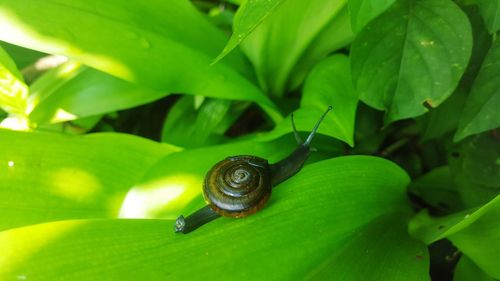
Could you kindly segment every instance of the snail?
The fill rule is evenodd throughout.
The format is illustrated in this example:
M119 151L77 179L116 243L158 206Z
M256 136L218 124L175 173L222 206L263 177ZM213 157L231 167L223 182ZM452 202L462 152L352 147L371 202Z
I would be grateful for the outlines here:
M300 170L311 152L310 144L323 119L332 108L330 105L317 122L305 141L301 140L296 130L292 114L291 119L293 132L299 145L290 155L274 164L269 164L267 160L259 157L247 155L231 156L215 164L208 172L204 180L203 189L203 195L207 205L186 217L180 215L177 219L174 226L175 232L188 233L209 222L221 216L239 218L251 215L263 208L271 194L272 188L294 175Z

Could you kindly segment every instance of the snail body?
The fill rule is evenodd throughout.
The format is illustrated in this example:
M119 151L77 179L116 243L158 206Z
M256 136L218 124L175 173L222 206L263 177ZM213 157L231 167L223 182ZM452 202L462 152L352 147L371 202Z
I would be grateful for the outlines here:
M295 174L300 170L310 154L310 143L326 114L333 108L329 107L320 118L304 143L301 141L296 130L292 114L292 125L294 133L299 145L290 155L274 164L269 164L267 160L256 156L244 155L229 157L217 163L210 169L205 178L203 188L203 195L207 205L187 217L179 216L174 226L176 232L187 233L221 216L237 218L244 217L253 214L263 208L270 196L273 188Z

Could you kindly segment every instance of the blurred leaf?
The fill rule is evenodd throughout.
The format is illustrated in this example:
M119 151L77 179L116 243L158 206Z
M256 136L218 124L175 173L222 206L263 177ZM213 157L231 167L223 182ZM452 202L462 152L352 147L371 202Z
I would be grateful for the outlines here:
M265 21L260 24L244 41L241 46L254 65L261 85L266 92L276 96L282 96L285 92L293 69L317 37L340 12L345 5L346 0L313 0L309 1L295 0L287 0ZM345 42L345 37L331 37L331 42ZM338 44L332 44L330 46L338 46Z
M468 258L466 256L462 256L457 264L455 269L453 281L494 281L496 280L486 274L476 265Z
M452 212L456 212L463 209L463 204L459 195L450 170L449 166L443 166L432 170L428 173L418 178L411 183L409 187L410 192L418 196L435 209L434 211L443 214L448 214Z
M428 256L424 247L407 236L404 221L405 211L398 212L405 202L405 186L409 180L405 172L389 161L377 158L356 156L338 158L320 162L306 167L299 173L275 189L271 200L266 208L254 215L243 219L221 218L187 235L175 234L172 229L173 220L119 220L73 221L45 224L8 231L0 234L0 250L2 254L0 278L11 279L21 276L28 278L35 276L40 279L105 280L181 279L198 280L233 280L237 279L278 280L302 279L323 276L331 280L356 280L350 278L373 270L370 280L417 280L428 280ZM349 261L357 257L363 262L354 266L344 261L342 257ZM381 231L389 221L394 231ZM339 262L334 268L328 267L328 263L335 260ZM395 249L389 256L387 249Z
M499 139L496 135L482 134L462 142L456 149L454 147L449 160L452 174L463 202L468 207L474 207L486 203L500 193L500 150Z
M205 99L197 111L195 108L194 99L192 96L185 96L178 100L169 112L163 126L162 133L162 141L183 147L198 147L204 145L214 144L209 139L214 133L216 129L221 123L229 110L231 105L231 101L219 99Z
M498 266L498 253L500 253L500 220L500 194L492 200L479 208L469 210L444 217L432 218L426 213L421 213L412 219L409 229L412 234L428 244L441 239L446 238L452 241L454 245L483 270L494 278L500 279L500 269Z
M121 201L129 188L133 186L153 164L165 155L174 151L173 147L128 135L107 133L93 134L81 137L39 133L23 133L4 130L0 130L0 181L2 185L0 192L0 229L5 229L42 222L67 219L116 217Z
M375 18L390 7L396 0L351 0L348 2L351 18L351 22L354 32L357 33L369 22Z
M47 54L42 53L29 49L24 48L4 42L0 41L0 47L4 49L10 56L17 65L20 70L36 62L40 58Z
M238 45L260 24L280 6L285 0L245 0L238 9L235 15L233 25L233 33L223 50L217 57L214 62L218 62L229 53Z
M329 55L332 51L337 50L348 45L354 37L352 32L349 18L349 14L347 6L344 6L335 17L331 19L327 26L325 26L309 45L300 58L290 73L289 84L288 86L290 90L294 90L300 86L313 67L320 61Z
M352 146L353 144L355 117L358 100L356 92L352 88L350 73L349 60L347 56L343 55L335 55L325 59L316 65L309 75L305 83L300 108L294 114L294 118L298 131L305 131L310 132L323 112L332 104L333 110L327 115L319 128L318 132L322 134L334 137ZM286 118L270 133L261 138L267 140L281 136L292 131L291 122L290 118Z
M0 34L0 39L14 44L48 53L62 54L100 70L130 81L138 83L159 91L177 92L229 99L252 101L257 102L277 122L281 117L275 106L250 80L251 73L246 60L240 53L234 52L219 64L209 66L213 59L222 48L226 39L225 35L214 26L186 0L171 1L167 2L159 0L146 2L140 1L110 2L94 0L60 1L47 1L24 0L20 1L3 1L0 10L0 28L7 31Z
M148 89L101 72L94 69L83 66L75 62L68 62L48 72L36 81L31 87L32 93L30 97L31 105L34 108L29 117L32 122L39 125L43 124L56 123L95 115L104 114L148 103L168 95L169 93Z
M14 62L8 54L0 47L0 107L5 111L11 114L22 116L25 114L26 108L26 101L28 94L28 88L25 84L23 79Z
M431 107L435 107L442 103L455 89L470 57L472 45L471 27L467 18L457 5L447 0L398 0L391 8L369 24L362 30L353 43L351 51L352 72L354 84L360 95L360 99L375 108L387 110L386 123L421 115L427 111L424 103Z
M500 30L500 0L476 0L487 27L490 33L493 34L499 30Z
M493 44L484 61L480 71L474 82L472 89L466 101L464 110L459 122L459 127L453 141L458 141L469 135L475 134L499 127L500 127L500 114L498 114L498 106L500 103L500 83L497 78L500 73L500 40L496 40Z

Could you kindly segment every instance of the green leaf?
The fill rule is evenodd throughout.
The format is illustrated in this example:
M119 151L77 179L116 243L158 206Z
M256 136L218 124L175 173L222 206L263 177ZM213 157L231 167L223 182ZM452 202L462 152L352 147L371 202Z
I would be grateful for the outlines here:
M4 42L0 41L0 46L10 55L20 70L34 63L39 59L47 54L42 53L32 50L24 48Z
M429 280L427 271L428 259L425 247L407 236L403 217L408 213L397 211L406 202L404 186L409 182L408 176L395 164L379 158L354 156L337 158L310 165L274 190L272 199L263 210L252 216L242 219L222 218L212 222L187 235L173 233L173 220L117 220L73 221L44 224L2 232L0 238L1 263L0 278L11 279L22 276L46 280L61 279L84 280L161 280L165 279L212 280L236 280L252 278L258 280L280 280L301 279L322 275L331 280L356 280L348 278L372 268L376 274L370 275L370 280L401 280L402 276L407 280ZM343 256L348 260L358 257L364 262L355 267L342 260ZM330 261L339 260L335 268L324 267ZM387 223L394 227L393 231L383 231ZM390 256L387 249L394 249Z
M500 114L498 114L498 106L500 103L500 82L496 78L500 73L500 40L496 40L493 44L484 61L480 71L474 82L472 89L466 101L464 110L459 122L459 127L453 141L458 141L468 136L496 128L500 126Z
M348 2L351 18L351 22L354 32L358 32L369 22L375 18L390 7L396 0L351 0Z
M230 116L231 101L227 100L205 98L198 109L195 108L195 98L191 96L184 96L176 102L169 112L163 126L162 133L162 141L182 147L197 147L216 144L223 139L223 136L216 134L218 128L223 127L222 131L227 130L230 123L223 123L224 119L229 117L234 121L239 115Z
M289 90L294 90L301 86L304 80L314 66L323 59L332 53L332 51L337 50L346 46L353 40L354 36L351 29L349 14L347 6L344 6L330 21L320 32L309 45L292 70L290 74L288 86Z
M493 34L499 30L500 30L500 0L476 0L480 11L484 19L486 25L490 33Z
M466 256L462 256L456 266L453 278L453 281L495 281L495 279L491 277L486 274Z
M463 209L463 204L459 195L450 170L449 166L443 166L432 170L428 173L418 178L411 183L409 187L409 191L425 201L428 204L433 207L433 211L442 214L447 214L458 211Z
M334 109L327 115L319 128L318 132L322 134L334 137L352 146L353 144L355 117L358 100L357 94L353 89L351 81L349 61L348 57L344 55L335 55L323 60L317 64L308 77L304 86L303 95L301 101L300 108L294 112L294 118L296 125L298 131L303 131L310 132L314 125L325 110L331 105ZM290 118L286 118L270 133L264 136L259 140L267 140L279 137L292 131Z
M26 110L26 101L28 94L28 88L24 82L24 81L14 62L6 52L0 47L0 107L5 111L11 114L20 115L24 115Z
M238 45L260 24L278 8L285 0L246 0L238 9L235 15L233 25L233 33L222 51L215 60L214 63L219 61L229 53Z
M214 26L186 0L164 2L159 0L146 3L142 1L111 2L80 0L69 2L23 0L23 1L3 1L0 10L0 28L5 31L0 34L0 40L48 53L62 54L100 70L130 81L161 91L186 93L213 97L258 102L276 122L281 118L271 100L267 97L249 80L251 76L247 62L240 53L234 52L221 63L211 66L212 60L223 47L226 36Z
M425 213L418 214L411 222L409 229L412 234L427 243L431 243L440 239L447 238L461 251L483 270L488 274L495 278L500 279L500 269L498 266L498 254L500 251L500 242L498 238L500 235L500 194L497 197L483 206L477 209L473 209L451 215L446 217L432 218Z
M108 133L92 134L84 137L39 133L24 133L4 130L0 130L0 181L2 185L0 192L0 229L5 229L42 222L67 219L98 218L115 217L120 207L120 202L126 193L156 161L165 155L174 151L173 147L128 135Z
M309 1L295 0L287 0L265 21L260 24L246 39L241 46L254 65L261 85L266 92L276 96L282 96L288 88L290 76L295 66L317 37L342 10L347 0L313 0ZM342 42L346 41L344 37L331 37L329 42ZM333 43L332 46L339 46Z
M360 95L361 100L375 108L387 111L386 123L421 115L427 111L425 104L434 108L442 103L455 89L461 76L464 72L471 53L472 43L471 27L467 18L457 5L448 0L398 0L391 8L366 26L357 37L352 45L351 54L352 72L354 84Z
M467 207L474 207L486 203L500 193L500 147L497 137L487 134L481 134L465 141L461 143L459 147L453 149L449 158L449 162L452 174L462 200Z
M31 105L34 109L30 113L29 118L32 123L40 125L78 119L90 116L108 113L148 103L170 94L165 92L157 91L139 86L74 62L68 62L46 73L31 86L32 92L30 96Z

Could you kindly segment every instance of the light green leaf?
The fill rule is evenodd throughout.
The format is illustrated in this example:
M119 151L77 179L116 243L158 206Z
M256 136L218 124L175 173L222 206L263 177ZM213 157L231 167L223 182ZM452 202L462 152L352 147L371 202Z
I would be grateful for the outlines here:
M477 4L479 5L479 9L484 19L486 25L490 33L493 34L499 30L500 30L500 0L477 0Z
M429 280L427 271L428 259L425 247L407 237L404 221L405 210L398 214L399 207L406 203L404 187L410 179L397 165L379 158L354 156L337 158L310 165L274 190L272 199L263 210L252 216L242 219L221 218L206 225L187 235L173 233L173 220L119 220L71 221L38 225L0 233L0 247L1 257L0 278L9 280L20 276L29 279L33 277L44 280L64 279L79 280L160 280L166 279L201 280L243 280L251 278L258 280L281 280L304 279L320 272L330 280L345 280L363 270L374 269L375 273L369 280L401 280L401 276L405 276L405 280ZM364 262L354 267L347 264L341 257L351 260L357 256ZM344 264L336 265L334 272L324 264L335 259ZM390 218L394 231L381 231ZM395 249L389 256L386 249Z
M455 271L453 275L453 281L494 281L496 280L486 274L466 256L462 256L456 266Z
M252 62L256 70L260 83L264 90L275 96L282 96L288 88L289 77L295 66L315 39L342 10L346 4L346 0L313 0L309 1L295 0L287 0L265 21L256 28L246 39L241 46ZM345 42L345 37L332 37L328 38L333 42ZM332 47L339 45L332 42Z
M459 127L453 141L458 141L470 135L475 134L499 127L500 125L500 114L498 114L498 106L500 103L500 82L497 78L500 73L500 40L496 40L493 44L484 61L480 71L467 98L464 109L459 122Z
M345 5L338 13L336 16L331 19L327 26L325 26L309 45L293 68L289 78L288 86L289 90L295 90L300 87L311 70L313 66L332 53L332 51L340 49L348 45L353 40L354 36L351 28L348 9Z
M451 215L444 217L432 218L426 213L422 213L418 215L411 221L409 229L412 234L427 243L430 243L444 238L448 238L461 251L483 270L494 278L500 279L500 269L498 266L498 254L500 251L500 242L498 238L500 235L500 195L499 195L491 201L477 209L473 209Z
M358 32L369 22L375 18L383 12L397 0L351 0L348 2L351 18L351 22L354 32Z
M0 192L0 230L26 225L49 221L69 219L116 217L122 200L128 189L132 187L155 162L165 155L174 151L173 147L132 136L122 134L106 133L93 134L82 137L40 133L24 133L4 130L0 130L0 181L2 185Z
M285 0L246 0L238 9L235 15L233 25L233 33L223 50L217 57L214 62L218 62L229 53L238 45L261 23L277 9Z
M0 40L49 53L64 55L100 70L130 81L161 91L170 92L177 92L229 99L253 101L261 105L275 121L280 120L280 115L271 101L249 80L251 76L247 62L240 53L234 52L219 64L211 66L212 60L223 47L226 38L225 34L210 24L208 20L194 8L190 1L180 0L167 2L159 0L145 2L141 1L109 2L96 0L58 1L47 1L23 0L21 1L2 1L0 11L0 28L5 31L0 34Z
M391 8L366 26L357 37L352 45L351 54L352 72L354 84L360 95L360 99L375 108L387 111L386 123L421 115L427 111L425 104L432 107L438 106L453 92L466 68L471 53L472 43L471 28L468 19L456 4L448 0L398 0Z
M305 83L300 108L294 112L294 118L296 125L298 131L303 131L310 132L314 125L325 110L331 105L334 109L327 115L319 128L318 132L322 134L334 137L345 142L353 147L354 127L356 110L358 101L357 95L352 86L350 72L349 60L347 56L343 55L334 55L324 60L317 64L308 77ZM259 140L267 140L276 138L292 131L290 116L284 120L270 133L264 136Z
M148 103L168 95L169 93L149 89L120 79L74 62L68 62L50 71L36 81L31 88L30 102L33 109L29 116L31 122L39 125L78 119L90 116L108 113Z
M26 108L26 101L28 94L28 88L25 84L23 79L14 62L6 52L0 46L0 108L11 114L23 116L25 114Z

